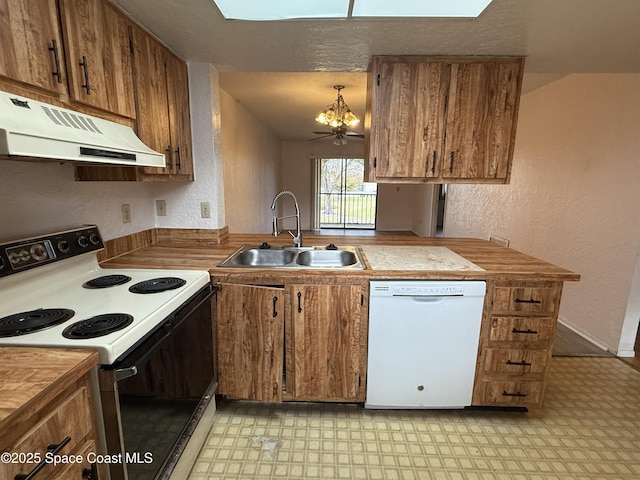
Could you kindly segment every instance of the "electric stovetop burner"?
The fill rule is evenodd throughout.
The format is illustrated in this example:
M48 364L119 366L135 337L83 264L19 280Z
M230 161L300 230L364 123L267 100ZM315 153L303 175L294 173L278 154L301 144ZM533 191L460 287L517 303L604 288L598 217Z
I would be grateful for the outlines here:
M15 314L0 318L0 337L7 337L23 335L45 329L59 324L68 320L73 317L75 313L72 309L56 308L54 309L39 309Z
M140 282L129 287L129 291L133 293L145 294L156 293L164 291L176 289L186 284L186 281L180 278L174 277L161 277Z
M95 288L106 288L121 285L126 283L130 281L132 278L126 275L116 274L107 275L98 277L88 281L83 284L83 287L92 289Z
M83 339L100 337L125 328L133 322L133 316L121 313L111 313L96 316L77 322L64 329L62 334L65 338L74 339Z

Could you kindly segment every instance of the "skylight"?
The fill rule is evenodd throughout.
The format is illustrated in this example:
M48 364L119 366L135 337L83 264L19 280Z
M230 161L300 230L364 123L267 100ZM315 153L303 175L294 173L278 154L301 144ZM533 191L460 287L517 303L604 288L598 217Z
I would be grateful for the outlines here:
M227 19L261 21L295 19L343 18L364 17L478 17L492 0L335 0L278 0L278 2L261 0L214 0L223 15Z

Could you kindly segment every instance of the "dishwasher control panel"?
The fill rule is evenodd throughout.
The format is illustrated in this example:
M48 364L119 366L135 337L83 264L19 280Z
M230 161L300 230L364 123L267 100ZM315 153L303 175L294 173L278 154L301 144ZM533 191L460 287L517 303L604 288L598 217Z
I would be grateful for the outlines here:
M464 296L471 295L473 296L484 295L485 291L485 283L475 281L471 282L459 281L376 281L370 281L371 288L370 292L371 296Z

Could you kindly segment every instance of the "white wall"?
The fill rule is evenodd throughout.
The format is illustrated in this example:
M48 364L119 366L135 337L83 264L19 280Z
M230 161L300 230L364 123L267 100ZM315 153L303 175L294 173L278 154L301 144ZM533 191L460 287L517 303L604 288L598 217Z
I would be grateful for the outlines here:
M566 282L560 312L561 320L612 351L617 351L621 340L621 332L630 295L637 298L640 292L632 292L631 287L640 240L640 76L636 74L574 74L522 97L511 180L510 185L452 185L449 189L445 235L487 238L492 234L508 238L513 248L582 274L580 283ZM635 336L635 328L625 328L626 335ZM632 320L637 328L638 318Z
M230 233L271 233L271 214L270 205L279 188L281 167L281 143L279 139L240 104L221 89L222 148L225 192L225 216Z
M192 123L194 146L195 182L158 184L131 182L74 182L73 166L54 162L25 162L0 160L0 240L10 240L86 224L97 224L104 239L111 239L148 229L155 226L189 228L219 228L224 226L224 214L221 153L219 135L220 123L219 118L217 72L207 64L189 64ZM155 201L158 197L167 200L167 217L157 217L155 213ZM200 201L210 201L212 208L212 219L200 219ZM122 221L121 204L130 203L132 222L125 225Z

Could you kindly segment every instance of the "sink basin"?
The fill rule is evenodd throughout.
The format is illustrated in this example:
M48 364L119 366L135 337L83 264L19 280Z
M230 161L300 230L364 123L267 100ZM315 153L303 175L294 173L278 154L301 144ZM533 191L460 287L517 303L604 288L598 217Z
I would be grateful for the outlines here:
M277 267L286 265L291 263L296 256L296 252L281 249L277 250L273 250L254 248L242 252L233 259L234 263L241 266L270 267Z
M303 251L299 253L296 259L296 264L312 267L343 267L353 265L357 263L358 259L353 251L343 250L328 250L313 250Z
M256 245L244 245L218 265L219 267L260 268L267 268L348 269L364 269L365 265L357 248L353 246L341 246L336 249L328 249L324 246L296 248L292 247L272 248L261 248Z

